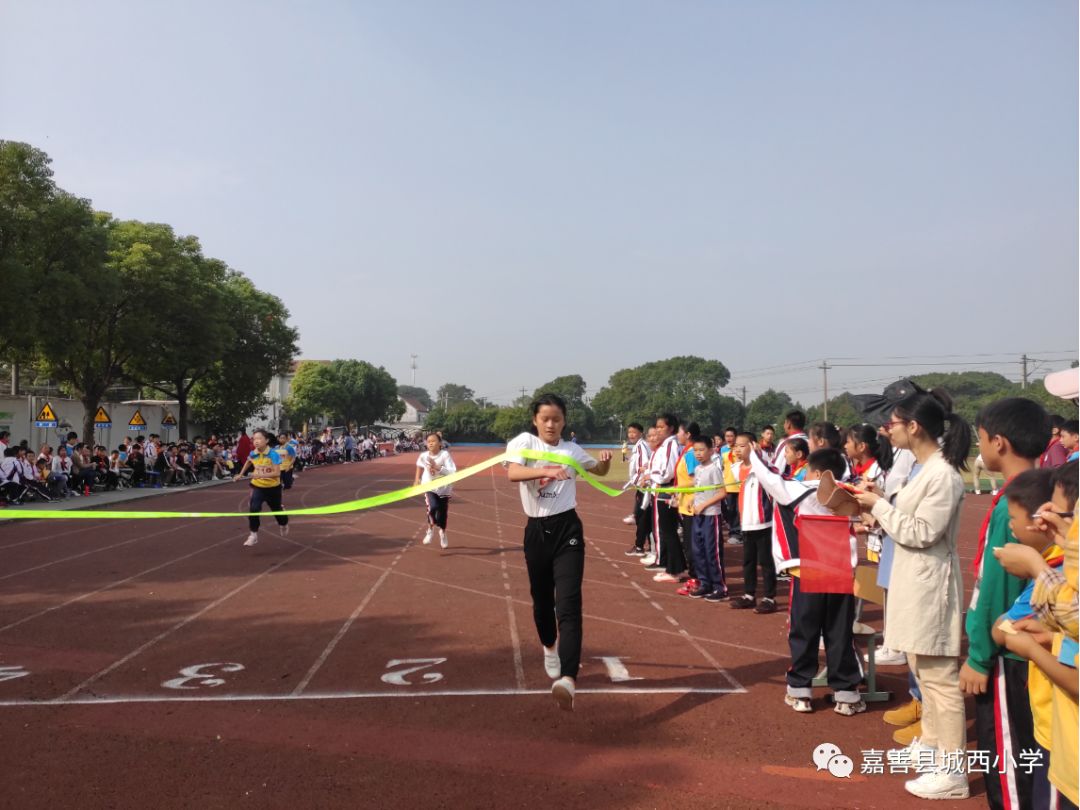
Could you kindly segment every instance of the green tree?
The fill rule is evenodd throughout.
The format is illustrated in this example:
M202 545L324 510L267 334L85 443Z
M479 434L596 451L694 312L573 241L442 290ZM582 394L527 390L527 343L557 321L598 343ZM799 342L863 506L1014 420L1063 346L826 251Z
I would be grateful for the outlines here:
M298 332L287 324L289 313L280 299L259 289L241 273L231 272L225 280L224 286L235 337L222 356L191 389L191 403L193 410L216 432L232 432L241 428L248 419L262 412L267 404L266 389L273 375L285 373L297 351Z
M425 388L411 385L398 385L398 396L412 398L419 402L425 409L430 410L434 404L430 395Z
M143 348L140 304L146 290L140 259L117 251L114 234L121 225L105 214L95 214L88 201L61 194L40 222L43 231L52 235L47 277L49 285L62 290L69 305L64 307L58 326L35 330L35 351L47 373L80 400L84 408L83 441L92 442L94 435L94 415L107 390L120 380L127 365Z
M15 361L25 359L32 350L34 333L38 322L38 304L45 304L41 296L49 291L43 280L49 266L47 252L60 246L53 243L50 223L44 221L62 194L53 181L50 159L46 153L25 143L0 140L0 277L3 281L3 295L6 302L21 302L19 317L0 317L0 356Z
M789 411L798 407L786 393L768 389L748 404L746 411L746 417L744 425L748 431L759 432L765 425L772 425L777 431L781 433L785 414Z
M404 406L397 395L397 381L382 367L375 367L367 361L351 360L333 360L329 365L309 362L301 363L293 380L291 394L285 407L291 418L307 422L314 416L326 414L346 425L355 426L370 425L383 420L395 420L403 414Z
M135 383L177 400L178 434L187 438L191 391L195 385L208 376L238 336L232 324L231 298L224 287L231 271L223 261L204 257L197 239L193 236L177 237L169 225L126 222L121 244L133 252L145 248L152 256L148 264L152 271L143 278L150 287L149 307L144 322L144 350L132 358L128 374Z
M682 418L698 422L704 430L718 421L723 422L731 413L731 398L723 396L720 392L730 379L730 373L722 362L693 356L680 356L614 372L606 386L590 402L596 418L605 431L616 430L631 421L648 422L660 413L671 412Z
M437 389L436 396L436 402L444 408L448 409L456 405L473 400L475 393L472 389L460 384L450 383L446 383Z
M587 384L580 375L563 375L535 389L534 399L546 393L552 393L561 397L567 404L567 424L564 432L568 437L571 431L577 434L578 438L583 441L589 439L594 431L594 418L592 410L584 401Z
M492 425L492 432L498 440L506 441L528 430L531 424L531 418L529 408L520 406L499 407Z
M842 429L864 422L862 413L853 400L850 393L845 392L828 401L828 421ZM807 424L824 420L824 412L821 406L817 405L807 408Z
M335 414L338 407L336 385L336 377L329 364L313 361L303 361L298 365L291 384L290 394L284 406L291 422L298 423L309 422L319 416Z

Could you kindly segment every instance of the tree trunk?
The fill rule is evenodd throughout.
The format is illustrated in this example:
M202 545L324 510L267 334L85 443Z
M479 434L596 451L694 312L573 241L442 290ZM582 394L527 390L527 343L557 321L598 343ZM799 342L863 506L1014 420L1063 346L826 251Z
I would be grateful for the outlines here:
M190 389L184 386L184 381L181 380L176 383L176 391L178 398L177 414L178 422L178 435L180 439L187 440L188 436L188 394Z
M100 396L87 394L80 400L84 408L84 415L82 429L82 441L92 447L96 444L95 437L95 418L97 410L100 404Z

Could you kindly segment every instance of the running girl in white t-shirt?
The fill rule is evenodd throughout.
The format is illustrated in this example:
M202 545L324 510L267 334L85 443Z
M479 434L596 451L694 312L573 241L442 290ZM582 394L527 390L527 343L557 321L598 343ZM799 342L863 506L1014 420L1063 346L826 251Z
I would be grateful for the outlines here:
M608 471L612 455L608 450L600 451L599 461L574 443L561 439L566 423L566 405L558 395L544 394L531 404L533 432L523 433L508 443L507 467L509 481L518 482L523 507L528 519L524 533L524 549L533 603L534 622L543 647L545 671L554 680L552 692L561 708L572 711L581 653L582 616L581 588L584 568L584 541L582 524L576 512L576 473L571 467L514 456L515 451L527 449L571 456L584 467L604 476Z
M416 465L417 469L414 479L414 486L420 483L426 483L456 472L456 466L449 452L443 449L441 439L436 432L426 433L425 441L428 449L419 456ZM445 549L449 546L446 531L449 503L452 492L452 486L445 486L425 493L429 526L422 543L430 545L436 527L439 532L441 548Z

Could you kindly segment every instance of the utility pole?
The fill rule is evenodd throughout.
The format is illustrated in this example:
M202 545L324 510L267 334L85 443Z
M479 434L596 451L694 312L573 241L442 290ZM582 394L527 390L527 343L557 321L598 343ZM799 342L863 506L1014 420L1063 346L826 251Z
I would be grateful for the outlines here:
M823 419L828 420L828 380L827 373L830 368L826 358L819 368L823 370Z
M410 354L411 359L412 385L415 386L416 384L416 375L418 354Z
M742 386L740 390L741 390L741 398L742 406L745 412L746 404L746 392L747 390L745 386Z
M526 397L526 389L523 385L521 389L521 394L522 398Z
M1022 390L1028 388L1028 365L1029 359L1025 352L1021 357L1022 369Z

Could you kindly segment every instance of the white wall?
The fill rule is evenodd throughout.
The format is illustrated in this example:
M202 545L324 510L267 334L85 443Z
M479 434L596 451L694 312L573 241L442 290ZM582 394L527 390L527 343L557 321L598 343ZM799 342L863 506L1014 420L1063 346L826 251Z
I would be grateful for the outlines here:
M0 396L0 430L9 430L16 445L25 438L35 450L45 442L57 446L58 430L64 435L71 430L79 433L81 438L84 409L80 401L58 397ZM138 406L115 403L102 403L112 420L112 428L96 431L96 441L111 448L118 444L124 436L136 437L141 433L145 436L154 433L175 441L179 436L177 428L165 429L160 425L165 409L161 406ZM50 403L61 424L60 428L35 428L32 421L46 401ZM128 431L128 423L137 408L148 425L140 431ZM199 435L205 435L203 425L189 421L189 438ZM175 406L170 406L169 410L175 418L178 414Z

